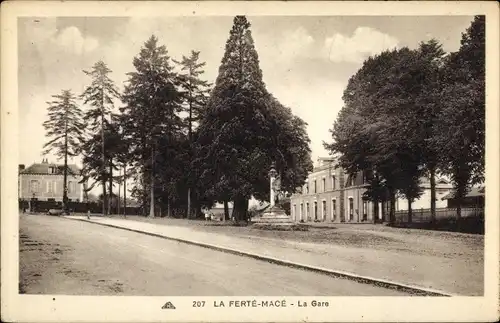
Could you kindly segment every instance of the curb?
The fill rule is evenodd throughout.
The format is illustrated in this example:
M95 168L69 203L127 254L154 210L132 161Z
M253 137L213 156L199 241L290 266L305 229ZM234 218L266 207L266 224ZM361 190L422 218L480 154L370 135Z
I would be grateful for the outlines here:
M65 219L90 223L143 234L177 242L193 245L205 248L232 254L251 258L275 264L314 272L327 275L332 277L351 280L359 283L373 285L384 288L393 289L411 294L411 296L440 296L449 297L458 295L453 294L437 290L409 285L377 278L359 275L352 273L335 270L283 260L275 258L237 250L225 247L222 247L206 243L171 237L155 233L109 224L96 222L91 220L83 219L77 219L64 216Z

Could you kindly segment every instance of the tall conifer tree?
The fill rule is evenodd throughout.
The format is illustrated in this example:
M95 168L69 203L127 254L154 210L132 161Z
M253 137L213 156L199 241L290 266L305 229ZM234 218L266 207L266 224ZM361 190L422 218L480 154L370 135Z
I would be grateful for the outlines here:
M264 82L250 29L250 25L245 16L236 16L227 42L216 82L207 105L207 112L200 124L198 142L199 151L197 161L204 165L196 167L201 170L201 179L207 187L208 194L223 202L232 200L234 204L233 217L238 220L247 220L248 201L252 196L269 197L269 179L267 174L272 162L276 162L280 173L289 177L289 186L294 188L302 185L305 179L306 170L313 167L310 159L295 159L284 157L293 149L301 149L307 157L310 153L308 137L305 131L305 123L292 115L290 110L282 107L267 91ZM292 129L293 120L303 132L298 135L296 129ZM282 161L290 161L290 165Z
M80 108L77 104L75 95L69 90L64 90L58 95L53 95L54 100L46 103L49 105L48 110L48 119L43 124L46 131L46 137L51 138L44 146L44 155L54 151L57 157L64 160L63 175L63 210L68 213L68 190L67 186L68 166L68 157L74 157L78 155L80 144L82 140L83 132L85 125L82 121L82 112Z
M184 92L185 103L185 108L188 113L187 122L188 120L188 130L189 150L188 155L190 164L192 162L193 150L193 133L194 127L198 124L204 113L210 89L210 84L206 81L200 78L204 71L202 68L207 64L204 62L199 62L199 56L200 52L196 51L191 51L191 55L189 57L183 56L181 61L176 61L176 63L180 65L183 74L181 74L182 88ZM192 192L192 187L195 182L191 172L188 177L187 210L187 217L190 217L192 212L191 204Z
M106 215L109 210L112 192L112 156L108 155L106 159L106 149L113 148L104 146L106 141L105 136L106 131L110 128L112 112L114 100L120 97L114 82L110 79L109 74L112 72L102 60L95 63L90 71L82 71L91 78L91 84L87 86L81 96L86 104L90 105L90 109L86 111L84 119L88 126L88 140L97 140L95 134L100 133L100 144L101 162L97 164L100 166L100 176L103 193L103 215ZM106 212L106 183L108 177L110 181L110 194L108 204L108 209ZM107 166L109 166L109 176L105 175L108 169ZM90 156L91 151L87 151L85 155ZM92 149L93 144L86 148Z
M155 212L155 198L154 194L157 174L156 162L159 150L163 151L169 149L169 138L173 138L175 133L181 131L184 126L179 114L182 110L182 94L179 89L180 85L180 78L174 71L166 47L158 44L158 39L152 35L145 43L141 49L139 55L134 58L133 63L136 71L128 73L129 78L125 87L123 98L126 107L121 109L127 121L122 124L126 139L131 149L131 156L136 166L142 170L142 179L144 183L142 189L149 188L150 209L149 216L154 218Z

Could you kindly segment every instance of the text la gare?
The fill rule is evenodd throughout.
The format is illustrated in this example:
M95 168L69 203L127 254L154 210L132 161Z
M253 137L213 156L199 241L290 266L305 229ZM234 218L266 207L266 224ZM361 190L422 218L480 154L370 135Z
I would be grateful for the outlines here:
M309 307L307 306L316 307L329 307L329 302L323 301L318 301L314 300L309 303L304 301L298 301L297 306L300 307Z

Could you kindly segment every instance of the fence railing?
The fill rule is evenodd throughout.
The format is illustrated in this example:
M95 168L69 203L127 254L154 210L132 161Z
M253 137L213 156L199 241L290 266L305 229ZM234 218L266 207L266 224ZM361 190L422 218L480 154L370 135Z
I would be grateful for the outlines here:
M412 222L427 222L431 220L431 208L427 209L416 209L412 210ZM456 217L457 208L436 208L436 220L445 219L451 219ZM470 217L480 217L484 216L484 208L477 207L479 208L461 208L461 218ZM395 216L396 222L408 222L408 210L404 210L400 211L396 211Z

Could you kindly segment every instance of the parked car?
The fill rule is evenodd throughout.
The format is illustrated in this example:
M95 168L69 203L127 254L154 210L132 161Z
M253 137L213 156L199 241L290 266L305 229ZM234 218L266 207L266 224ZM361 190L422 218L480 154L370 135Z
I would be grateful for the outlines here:
M63 209L50 209L47 211L47 215L55 215L59 216L63 214L64 213Z

